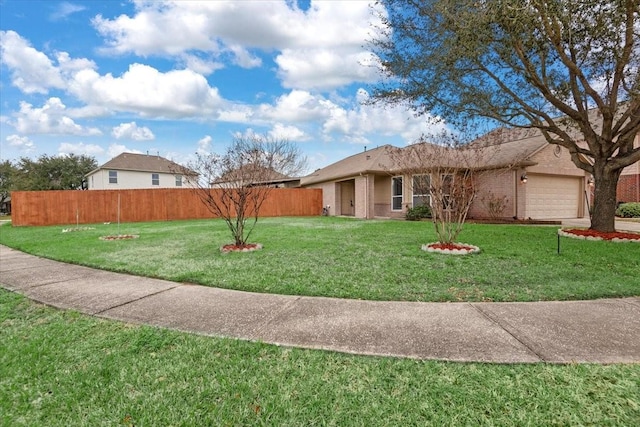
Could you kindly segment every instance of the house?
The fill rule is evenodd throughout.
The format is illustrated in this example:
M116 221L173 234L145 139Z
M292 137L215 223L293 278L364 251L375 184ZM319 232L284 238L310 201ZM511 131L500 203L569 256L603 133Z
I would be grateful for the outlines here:
M247 186L265 186L275 188L293 188L300 187L300 178L293 178L267 167L255 164L246 164L229 171L224 174L210 183L211 188Z
M11 197L10 195L1 200L0 203L0 215L11 215Z
M477 187L478 192L469 212L470 217L482 218L490 216L489 208L481 201L490 195L504 199L504 205L500 216L506 218L528 218L539 219L584 217L588 215L587 195L589 188L588 175L572 163L568 151L563 147L549 145L541 134L535 130L510 129L497 131L500 135L492 134L472 144L485 147L473 169L483 171L478 177ZM419 185L424 175L412 175L394 165L397 153L407 149L386 145L354 155L314 172L301 180L301 187L323 188L323 204L330 215L343 215L361 218L403 218L407 209L420 203L428 196L424 185Z
M197 176L195 172L181 173L186 169L178 164L156 155L129 153L122 153L101 166L85 175L89 190L120 189L140 189L189 187Z
M636 162L636 163L622 170L622 172L618 182L617 193L617 198L618 202L640 202L640 162ZM637 134L634 144L634 147L640 147L640 134Z

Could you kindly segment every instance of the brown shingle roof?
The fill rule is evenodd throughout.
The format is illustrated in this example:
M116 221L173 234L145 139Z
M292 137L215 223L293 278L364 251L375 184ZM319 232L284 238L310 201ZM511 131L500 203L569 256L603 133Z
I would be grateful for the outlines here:
M89 175L100 169L119 170L150 172L166 173L170 174L175 173L184 173L185 168L174 162L156 155L129 153L124 152L115 157L102 165L97 169L89 173Z
M274 182L285 182L298 180L296 178L292 178L270 168L254 164L246 164L236 169L228 171L211 183L212 185L229 183L250 184L262 184Z
M390 153L400 148L389 145L385 145L377 148L353 155L316 171L301 179L301 185L308 185L316 183L342 179L365 173L386 173L392 168L392 162Z
M469 145L470 149L478 149L477 159L472 167L473 169L492 169L516 166L528 166L536 164L529 159L546 146L547 142L539 132L507 132L512 137L522 137L514 141L491 139L499 142L488 144L483 143ZM351 177L361 174L370 173L378 174L395 172L398 168L393 163L394 153L402 152L403 148L387 145L378 148L353 155L316 171L301 179L301 185L304 186L322 182L333 181ZM435 152L442 153L442 147L437 147ZM426 150L433 145L424 142ZM477 148L479 144L483 148Z

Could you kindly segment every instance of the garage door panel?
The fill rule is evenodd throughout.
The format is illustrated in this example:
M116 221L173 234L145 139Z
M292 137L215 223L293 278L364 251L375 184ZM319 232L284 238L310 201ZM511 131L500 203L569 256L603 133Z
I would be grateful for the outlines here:
M526 191L527 217L535 219L564 218L575 218L579 215L581 182L580 178L543 175L529 175Z

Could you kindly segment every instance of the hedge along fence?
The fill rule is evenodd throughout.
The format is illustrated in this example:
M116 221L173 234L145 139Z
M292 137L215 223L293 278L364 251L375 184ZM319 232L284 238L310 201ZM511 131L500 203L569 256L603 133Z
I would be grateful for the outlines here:
M193 189L140 189L138 190L100 190L76 191L72 190L50 191L21 191L12 193L12 225L17 226L32 226L82 224L113 222L137 222L213 218L214 216L201 201ZM287 188L272 190L260 209L260 217L287 216L311 216L320 215L322 210L322 189Z

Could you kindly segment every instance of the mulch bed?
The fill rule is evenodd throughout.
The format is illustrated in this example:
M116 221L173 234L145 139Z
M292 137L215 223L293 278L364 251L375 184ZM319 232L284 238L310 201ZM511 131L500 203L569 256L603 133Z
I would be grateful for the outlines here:
M472 245L463 243L448 243L435 242L423 245L422 246L422 250L433 253L438 253L456 255L465 255L477 253L481 250L476 246Z
M102 236L98 239L108 241L121 240L125 240L134 239L139 237L139 235L123 234L125 235L116 235Z
M468 219L465 221L466 223L487 224L497 224L530 225L561 225L562 221L548 220L519 219L507 218L498 218L494 219L488 218L476 218L474 219Z
M228 244L221 247L220 249L222 253L237 252L250 252L262 249L264 247L260 244L250 244L238 245L232 244Z
M628 232L600 232L595 230L574 228L575 229L562 229L558 230L558 234L565 237L589 240L603 240L619 242L626 242L628 241L640 243L640 234Z

